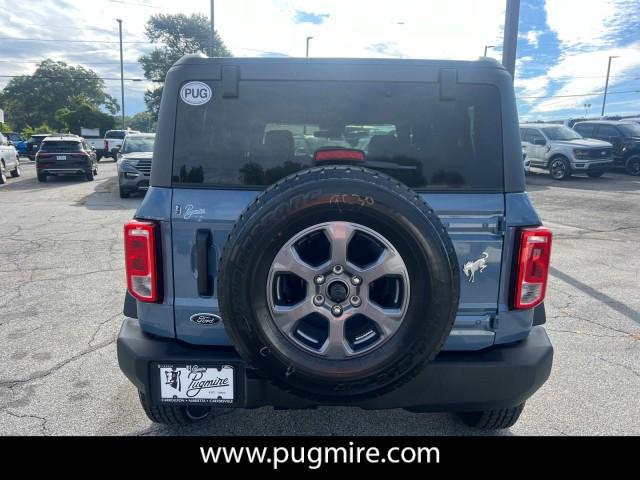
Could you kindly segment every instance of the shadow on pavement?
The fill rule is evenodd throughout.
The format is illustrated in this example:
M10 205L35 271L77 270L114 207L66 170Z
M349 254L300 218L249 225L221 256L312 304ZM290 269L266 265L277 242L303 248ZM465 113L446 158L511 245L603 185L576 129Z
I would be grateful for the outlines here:
M274 410L268 407L255 410L231 409L218 410L208 419L200 423L184 426L171 426L152 424L146 429L134 434L168 436L176 435L255 436L290 435L351 436L371 436L404 435L416 436L435 435L513 436L510 430L484 431L466 427L453 415L441 413L416 414L400 410L361 411L355 416L352 408L342 407L326 407L315 410Z
M553 267L550 267L550 274L555 277L579 290L597 300L605 304L609 307L633 321L640 324L640 312L619 301L618 301L604 293L603 293L567 274Z
M555 180L550 177L548 173L542 170L538 170L530 172L526 177L526 187L528 191L540 191L548 189L552 187L558 187L590 191L608 191L615 192L640 191L640 177L635 177L619 172L608 172L599 178L591 178L583 174L577 174L572 176L565 180Z

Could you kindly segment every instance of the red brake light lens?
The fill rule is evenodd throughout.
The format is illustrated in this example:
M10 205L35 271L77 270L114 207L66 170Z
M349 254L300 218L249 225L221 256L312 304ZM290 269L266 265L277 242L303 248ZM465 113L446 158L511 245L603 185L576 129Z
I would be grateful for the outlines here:
M132 296L141 301L148 302L160 302L156 261L156 227L154 223L135 220L131 220L124 225L127 286Z
M544 299L547 285L552 241L552 234L549 229L542 227L535 228L525 228L520 231L520 243L516 276L517 280L513 302L514 308L519 309L533 308L541 303Z
M362 150L343 148L329 148L325 149L320 149L315 152L314 158L315 162L335 161L339 160L346 161L365 161L365 154Z

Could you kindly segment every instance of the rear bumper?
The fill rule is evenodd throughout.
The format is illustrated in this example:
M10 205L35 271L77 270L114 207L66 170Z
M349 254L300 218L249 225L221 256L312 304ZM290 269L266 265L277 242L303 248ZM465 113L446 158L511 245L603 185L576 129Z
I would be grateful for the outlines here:
M350 404L368 409L408 408L417 407L426 411L473 411L512 407L524 402L548 379L552 367L553 348L543 327L533 327L526 340L511 345L496 347L477 352L443 352L416 377L406 384L388 394ZM135 386L147 396L153 404L158 403L159 378L151 374L154 364L233 365L236 371L234 408L255 408L263 406L273 406L277 408L310 408L327 404L310 401L281 390L246 366L234 349L225 347L214 348L194 346L174 340L155 337L142 332L138 320L126 318L117 339L117 351L120 368Z

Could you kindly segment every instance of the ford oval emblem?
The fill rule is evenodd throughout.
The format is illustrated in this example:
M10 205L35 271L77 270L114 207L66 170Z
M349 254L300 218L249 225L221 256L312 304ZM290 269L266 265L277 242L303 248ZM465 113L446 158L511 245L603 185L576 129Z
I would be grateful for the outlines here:
M213 325L217 324L221 321L221 317L217 315L209 313L197 313L190 316L190 320L195 323L199 325Z

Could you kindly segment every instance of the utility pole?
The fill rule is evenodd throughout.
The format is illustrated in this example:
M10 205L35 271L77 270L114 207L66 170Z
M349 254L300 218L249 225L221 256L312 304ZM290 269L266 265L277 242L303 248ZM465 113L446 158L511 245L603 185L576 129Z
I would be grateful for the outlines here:
M306 57L309 57L309 44L310 40L314 38L313 36L307 36L306 39Z
M211 30L210 51L210 57L214 57L215 43L215 38L214 17L214 0L210 0L210 20Z
M517 51L517 41L519 21L520 0L506 0L505 20L503 46L502 63L503 65L511 75L513 81L515 74L515 67Z
M605 87L603 100L602 107L601 116L604 117L605 112L605 108L607 96L608 88L610 73L611 62L613 58L619 58L616 56L609 56L608 59L608 65L607 70Z
M492 45L485 45L484 50L484 55L482 56L486 57L487 56L487 52L488 48L493 48L496 46Z
M125 114L124 91L124 86L123 63L123 54L122 31L122 19L116 19L119 24L119 31L120 53L120 59L121 81L121 100L122 106L121 104L122 120L122 129L125 130Z

